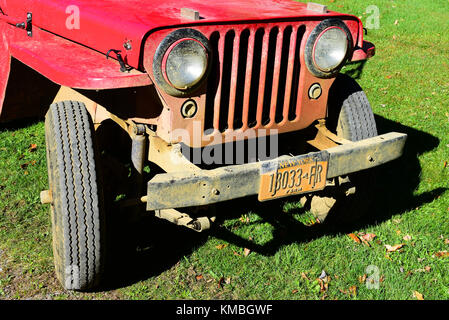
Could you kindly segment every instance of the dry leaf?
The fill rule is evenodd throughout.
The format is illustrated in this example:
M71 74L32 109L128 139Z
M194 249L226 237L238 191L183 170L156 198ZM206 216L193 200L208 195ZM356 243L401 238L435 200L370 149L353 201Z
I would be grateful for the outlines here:
M323 280L319 278L315 279L317 280L320 286L320 292L324 292L327 291L328 287L328 283Z
M444 243L445 241L445 244L449 244L449 239L445 239Z
M307 273L302 272L301 275L302 278L306 280L310 280L309 279L306 274Z
M360 283L364 283L366 280L367 276L365 273L363 276L359 276L359 281Z
M29 148L29 152L32 152L36 151L37 147L37 145L35 144L30 144Z
M368 234L359 235L360 238L366 241L372 241L376 236L377 235L370 233L366 233Z
M422 294L417 291L413 291L413 295L415 296L417 300L424 300L424 298Z
M201 274L199 275L198 275L195 277L197 281L198 281L202 279L203 279L203 275Z
M251 250L247 248L245 248L244 251L244 256L246 257L250 254Z
M442 251L435 253L435 256L438 257L447 257L449 256L449 252L445 251Z
M233 251L234 255L238 256L242 256L240 254L235 251Z
M217 245L216 247L218 250L222 250L223 248L227 247L227 244L219 244L221 245Z
M355 297L357 294L357 286L354 285L354 286L349 287L349 291L350 295L353 295Z
M347 235L356 242L359 243L361 243L361 241L354 233L351 233Z
M405 235L403 238L403 240L408 241L409 241L413 238L409 235Z
M292 294L294 294L298 292L297 288L296 290L295 288L292 292Z
M426 266L425 269L428 273L429 272L431 271L431 267L430 266Z
M385 246L387 250L387 252L394 252L398 250L404 246L406 244L398 244L393 246L387 245L385 245Z

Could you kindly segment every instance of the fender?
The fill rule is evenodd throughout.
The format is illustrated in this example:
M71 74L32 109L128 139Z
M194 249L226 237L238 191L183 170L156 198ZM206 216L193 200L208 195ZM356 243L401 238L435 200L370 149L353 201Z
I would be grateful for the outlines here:
M0 22L0 116L1 114L5 97L6 89L9 77L10 72L11 60L6 33L6 24Z

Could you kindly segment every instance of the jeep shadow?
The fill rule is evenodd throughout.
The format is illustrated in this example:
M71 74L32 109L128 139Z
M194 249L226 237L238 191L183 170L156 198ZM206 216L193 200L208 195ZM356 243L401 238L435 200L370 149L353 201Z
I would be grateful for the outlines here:
M215 237L266 256L274 255L282 246L294 243L303 243L325 236L349 233L366 227L384 222L392 217L432 201L448 190L441 187L415 196L414 192L419 185L421 170L418 157L422 154L437 148L439 139L429 134L376 115L379 134L392 131L407 133L408 137L403 156L394 161L372 169L375 176L388 178L376 179L372 186L375 197L373 203L366 207L362 217L344 223L339 223L339 217L343 208L335 209L323 223L306 226L293 218L292 214L299 214L305 212L304 208L296 209L292 212L286 213L282 211L283 203L299 201L300 197L296 197L260 203L255 196L216 204L217 221L209 232L197 233L182 227L176 226L153 217L151 213L137 214L130 209L124 211L116 208L111 213L110 227L116 236L110 240L109 271L103 289L122 287L156 276L172 267L184 257L189 255L206 242L209 237ZM269 223L274 226L273 239L262 246L236 235L222 224L224 220L237 218L250 211L260 216L263 220L255 223ZM125 223L122 216L134 216ZM128 189L124 185L123 190Z

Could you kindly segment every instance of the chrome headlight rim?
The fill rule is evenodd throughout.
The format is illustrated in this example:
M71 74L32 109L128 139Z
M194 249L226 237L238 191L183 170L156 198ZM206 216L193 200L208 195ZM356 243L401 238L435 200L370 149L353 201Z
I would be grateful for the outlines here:
M318 24L311 33L307 41L304 56L307 68L313 75L322 78L331 78L336 76L339 72L341 68L352 54L353 46L353 42L351 33L349 29L345 23L341 20L337 18L330 18L332 19L327 19ZM346 54L342 60L338 65L331 69L323 69L318 66L315 61L315 48L318 41L324 33L335 28L339 29L346 33L347 47Z
M170 95L176 97L189 97L203 84L205 79L206 79L210 69L210 60L211 50L209 40L200 32L194 29L186 28L182 28L174 31L165 37L161 42L156 50L153 60L153 71L154 79L157 85ZM184 89L176 88L169 80L165 70L165 64L170 53L178 44L184 41L188 41L193 40L201 44L205 51L207 61L206 70L199 81L191 87Z

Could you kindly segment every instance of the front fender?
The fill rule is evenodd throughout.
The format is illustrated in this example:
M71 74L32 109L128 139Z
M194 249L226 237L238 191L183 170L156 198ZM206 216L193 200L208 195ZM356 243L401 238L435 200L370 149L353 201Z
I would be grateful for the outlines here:
M6 89L9 77L10 72L11 60L7 38L6 27L5 23L0 23L0 115L1 115L6 92Z

